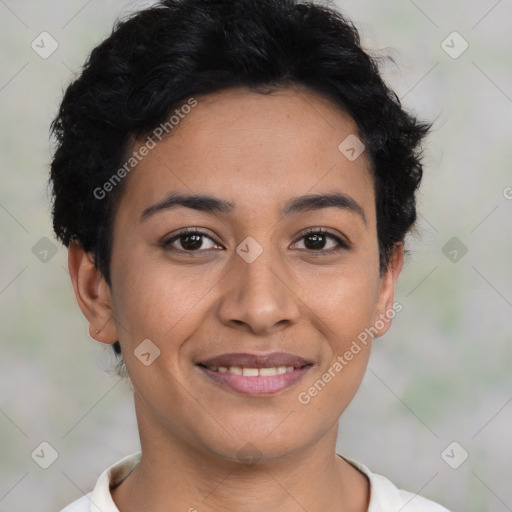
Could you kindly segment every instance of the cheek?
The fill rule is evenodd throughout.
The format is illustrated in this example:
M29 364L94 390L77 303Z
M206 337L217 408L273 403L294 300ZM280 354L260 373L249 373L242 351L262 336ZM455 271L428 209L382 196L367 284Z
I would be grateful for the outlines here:
M321 276L319 273L304 286L303 300L311 314L311 321L315 328L322 333L327 343L322 368L326 381L333 382L332 389L336 401L342 396L347 399L351 398L357 389L364 374L370 353L372 338L370 334L374 319L379 285L378 272L372 274L365 265L344 268L336 273Z
M352 266L350 274L340 274L322 277L316 276L315 287L309 283L303 298L311 315L311 322L318 331L322 333L326 341L319 370L306 381L297 398L300 404L305 404L324 416L329 410L330 420L334 422L349 404L358 390L366 371L371 349L372 337L367 334L373 322L378 285L374 278L364 271L358 272Z
M163 260L149 259L134 256L128 260L119 259L117 265L117 277L113 290L114 311L115 317L124 329L119 333L124 339L125 344L135 345L147 338L154 340L160 348L174 346L173 339L178 343L189 336L203 314L203 307L206 302L208 290L214 287L220 276L210 272L191 272L189 267L171 266Z
M369 271L366 265L351 265L332 272L325 272L309 273L308 278L303 283L300 295L302 300L312 311L319 324L319 329L324 330L327 339L334 339L334 344L343 343L349 338L357 334L372 323L377 302L379 283L378 273ZM324 323L324 329L320 327Z

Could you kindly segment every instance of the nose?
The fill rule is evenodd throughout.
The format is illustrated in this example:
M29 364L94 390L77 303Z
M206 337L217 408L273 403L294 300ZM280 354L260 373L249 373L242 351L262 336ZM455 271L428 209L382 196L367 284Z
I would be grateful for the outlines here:
M233 269L226 275L225 286L218 309L220 320L223 324L245 330L254 334L265 335L298 322L300 315L300 299L294 288L292 273L286 269L279 254L267 248L253 261L249 263L237 254L233 255Z

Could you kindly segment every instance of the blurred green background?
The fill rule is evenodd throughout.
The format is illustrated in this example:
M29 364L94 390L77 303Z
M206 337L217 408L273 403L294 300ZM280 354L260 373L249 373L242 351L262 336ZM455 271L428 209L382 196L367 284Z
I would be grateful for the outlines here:
M506 0L406 1L346 0L336 5L357 23L365 48L396 61L383 60L383 73L406 107L435 124L425 156L425 177L419 200L418 232L408 240L410 252L395 297L404 305L389 332L375 343L369 369L358 394L341 419L338 450L391 479L396 485L436 500L455 511L512 510L511 464L512 456L512 351L510 347L512 327L512 188L512 94L512 3ZM130 388L109 370L114 365L110 350L88 338L87 324L77 306L67 271L67 251L53 238L47 189L50 148L48 130L65 88L95 45L109 34L114 20L153 2L112 0L32 1L1 0L0 7L1 32L0 105L2 114L0 214L1 250L0 285L0 511L56 511L89 490L105 467L139 448ZM54 447L59 457L47 470L38 466L30 455L44 440ZM47 31L59 47L48 57L52 42L47 36L38 54L30 45Z

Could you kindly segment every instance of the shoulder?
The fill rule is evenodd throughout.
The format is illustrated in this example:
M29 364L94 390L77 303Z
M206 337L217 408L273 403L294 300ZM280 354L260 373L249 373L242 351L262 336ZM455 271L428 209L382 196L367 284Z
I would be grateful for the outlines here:
M112 498L110 491L110 487L117 485L128 476L138 463L141 457L140 451L125 457L109 467L100 475L93 490L70 504L59 512L119 512Z
M405 512L449 512L446 508L434 502L420 496L398 488L386 478L380 475L372 474L371 484L373 496L371 498L369 512L394 512L399 510Z
M420 496L398 488L388 479L380 475L373 473L364 465L344 457L346 461L350 463L367 476L370 482L370 504L367 512L450 512L447 508Z

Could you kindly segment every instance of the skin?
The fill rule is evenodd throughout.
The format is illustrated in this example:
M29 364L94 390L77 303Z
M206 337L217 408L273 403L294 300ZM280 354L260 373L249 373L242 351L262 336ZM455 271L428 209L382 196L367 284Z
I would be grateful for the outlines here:
M357 512L368 510L369 484L365 476L335 453L339 418L356 393L366 369L371 346L370 342L305 406L296 399L326 372L357 336L392 308L395 283L402 267L403 247L398 244L386 272L380 276L373 178L365 154L350 162L337 148L349 134L357 134L357 126L349 115L318 94L299 87L264 95L238 88L196 98L199 103L168 138L157 144L129 176L115 217L111 267L111 289L93 265L93 256L74 243L69 249L69 267L78 304L89 322L90 336L106 344L120 341L133 390L143 456L135 470L111 493L121 512L179 510L260 512L267 509L286 512L334 510ZM269 353L276 351L290 352L315 362L302 381L276 394L259 397L243 395L210 381L194 363L227 352ZM141 222L142 211L174 192L207 194L234 202L232 213L208 213L182 207L157 213ZM335 192L347 194L362 207L366 221L351 209L330 207L283 216L280 209L294 196ZM178 239L166 249L160 241L186 227L200 228L208 234L192 255L186 248L191 239ZM351 248L329 253L338 244L328 236L315 246L303 238L306 228L322 228L350 243ZM150 339L160 350L160 356L146 367L133 352L144 339ZM264 250L256 260L248 264L235 250L250 235ZM236 455L249 442L259 451L257 463L243 463ZM377 333L379 337L391 326L389 320Z

